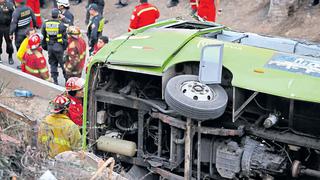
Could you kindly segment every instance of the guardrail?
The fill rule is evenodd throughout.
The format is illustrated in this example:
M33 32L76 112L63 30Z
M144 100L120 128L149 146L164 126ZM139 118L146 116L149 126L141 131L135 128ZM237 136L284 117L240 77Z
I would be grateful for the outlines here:
M9 85L5 88L14 89L24 89L32 91L33 94L41 97L47 99L51 99L55 97L57 95L62 93L65 89L64 87L59 86L52 83L33 76L20 71L10 67L0 64L0 81L1 81Z

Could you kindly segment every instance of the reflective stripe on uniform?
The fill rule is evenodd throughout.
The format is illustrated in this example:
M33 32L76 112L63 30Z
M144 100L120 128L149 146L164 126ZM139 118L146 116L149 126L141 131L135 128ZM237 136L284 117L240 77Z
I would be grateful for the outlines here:
M59 28L46 28L45 30L48 32L58 32L59 30Z
M53 143L63 146L67 146L70 147L70 142L64 139L56 137L53 138ZM44 143L50 140L52 141L52 140L51 136L50 138L47 136L41 136L41 142Z
M102 18L99 23L98 32L102 32L103 31L104 23L104 18Z
M47 67L40 69L34 69L26 65L25 66L26 70L31 73L35 74L40 73L44 73L48 71L48 68Z
M50 41L50 36L56 36L57 38L57 40L56 38L57 42L61 43L63 42L62 38L62 34L60 33L59 32L59 28L60 22L48 22L46 23L46 27L45 29L47 33L46 41L48 41L46 42Z
M41 73L45 73L48 72L48 68L46 66L45 68L39 69L40 74Z
M25 26L30 24L29 23L31 22L31 17L28 17L28 18L20 20L19 19L17 26L18 24L18 28L19 27Z
M197 5L197 3L195 2L191 2L190 5Z
M143 9L138 12L137 15L139 16L144 12L152 10L158 11L157 8L153 7L150 7Z
M59 32L59 24L61 23L57 22L46 22L45 29L45 30L47 33L46 41L48 42L50 40L50 36L57 36Z
M29 66L25 65L26 71L31 73L35 74L39 73L39 70L37 69L30 68Z
M62 38L57 38L57 42L63 42ZM50 41L50 37L48 35L46 38L47 43L48 42Z
M39 14L35 14L35 16L42 16Z
M86 53L87 52L82 52L84 53L80 54L79 59L81 59L85 57Z

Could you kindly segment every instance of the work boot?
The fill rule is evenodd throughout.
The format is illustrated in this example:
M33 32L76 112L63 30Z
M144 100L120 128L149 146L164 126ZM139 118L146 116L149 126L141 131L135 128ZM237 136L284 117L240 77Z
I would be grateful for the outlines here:
M12 58L12 54L9 54L8 61L8 62L10 65L14 64L14 62Z
M310 7L315 6L319 4L319 0L314 0L313 2L309 4Z
M128 5L127 3L122 3L120 2L116 4L118 6L115 8L122 8Z
M170 8L178 5L179 1L171 0L169 0L167 4L167 8Z

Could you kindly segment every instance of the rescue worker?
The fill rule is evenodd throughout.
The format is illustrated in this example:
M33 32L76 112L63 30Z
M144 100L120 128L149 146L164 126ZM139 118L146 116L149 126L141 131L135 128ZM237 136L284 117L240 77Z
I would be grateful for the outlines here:
M93 54L94 55L105 45L109 42L109 38L106 36L101 36L100 38L99 36L98 42L95 44Z
M216 20L216 12L218 9L218 13L221 13L220 4L220 0L198 0L198 7L197 12L198 10L198 16L202 19L206 21L215 22Z
M12 17L12 15L14 11L14 6L11 2L4 0L0 0L0 47L2 47L2 43L4 37L6 44L6 52L8 55L8 60L9 64L13 64L14 62L12 58L13 50L12 40L11 40L9 35L10 29L10 25ZM2 48L0 50L0 63L2 63L1 56L2 52Z
M49 80L49 73L45 57L44 56L42 53L42 49L40 45L41 41L41 39L39 35L38 34L34 34L30 36L28 42L28 48L23 57L23 59L25 63L25 72L36 77L40 78L44 80Z
M103 29L104 25L104 18L99 14L98 10L98 6L95 4L91 4L89 8L89 12L91 17L90 21L88 25L87 35L88 37L88 43L90 48L89 51L90 55L93 52L94 48L94 46L98 40L98 39L102 34Z
M32 9L35 15L36 19L37 27L41 27L42 25L42 21L40 11L40 1L38 0L27 0L27 1L26 5Z
M48 53L50 68L51 76L55 84L58 84L58 65L59 63L65 78L65 74L63 58L64 50L66 49L67 45L67 39L66 28L62 22L58 19L59 11L58 9L54 8L51 12L52 19L47 21L43 24L42 31L43 38L42 45L43 49L48 51Z
M57 0L57 4L59 11L60 9L59 19L68 26L73 25L74 21L74 17L72 13L69 11L70 5L69 0Z
M190 0L191 11L191 15L195 15L196 11L197 13L197 9L198 3L197 5L197 0Z
M70 104L68 110L68 114L67 114L72 121L80 127L82 127L83 111L83 99L82 101L83 95L83 89L85 84L85 80L81 78L76 77L72 77L68 79L65 85L67 94L67 98L69 98L70 102Z
M68 29L68 46L66 52L66 61L64 65L64 66L66 73L66 78L68 79L71 77L81 77L85 62L86 56L86 43L82 36L81 37L80 27L70 26Z
M155 23L156 19L158 19L160 15L160 14L157 8L153 5L149 3L148 4L148 0L140 0L141 5L136 6L132 14L130 21L130 25L128 30L129 32L135 29L149 25Z
M10 36L12 40L13 38L13 33L15 36L15 44L17 52L22 42L26 37L26 32L30 26L31 21L32 23L32 28L38 28L38 27L36 23L36 18L34 14L34 13L30 7L25 6L25 4L24 0L15 0L16 7L17 7L14 11L12 16L12 20L10 26Z
M65 151L71 151L69 150L75 151L80 150L81 146L81 137L80 132L77 125L66 115L70 102L68 98L62 95L57 95L59 96L55 97L51 103L52 107L51 114L46 117L39 125L38 138L38 143L40 148L47 152L49 156L53 158L58 154Z
M35 29L31 28L29 28L26 33L26 37L21 44L18 51L17 50L17 55L16 55L18 59L19 61L20 59L21 65L21 70L22 72L26 72L25 69L25 60L24 62L23 57L25 53L28 49L28 45L29 37L34 34L36 33Z
M95 44L93 52L89 58L89 61L87 62L86 69L86 74L88 69L90 62L91 64L92 58L101 48L102 48L109 42L109 38L106 36L100 36L97 43Z
M104 7L105 5L104 0L88 0L88 4L87 6L88 8L86 14L86 18L85 23L88 24L90 19L90 7L92 4L96 4L97 6L97 10L102 17L103 15Z

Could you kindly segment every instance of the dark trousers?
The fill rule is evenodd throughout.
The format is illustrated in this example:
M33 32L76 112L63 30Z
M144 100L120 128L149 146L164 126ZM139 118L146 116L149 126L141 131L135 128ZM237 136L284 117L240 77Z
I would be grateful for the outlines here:
M6 53L9 53L7 54L12 55L14 50L13 49L12 41L9 36L9 31L10 27L8 26L9 27L0 26L0 47L2 47L2 42L4 37L6 44ZM0 54L2 54L2 48L0 48Z
M54 8L58 8L57 5L57 0L52 0L53 2L53 6Z
M48 46L48 53L49 61L48 59L50 66L50 71L52 79L57 79L59 74L58 71L58 66L59 64L62 69L62 70L64 77L66 77L65 75L64 62L63 58L64 52L62 45L59 43L49 44Z
M45 0L39 0L40 4L40 7L43 8L44 8L46 4Z

